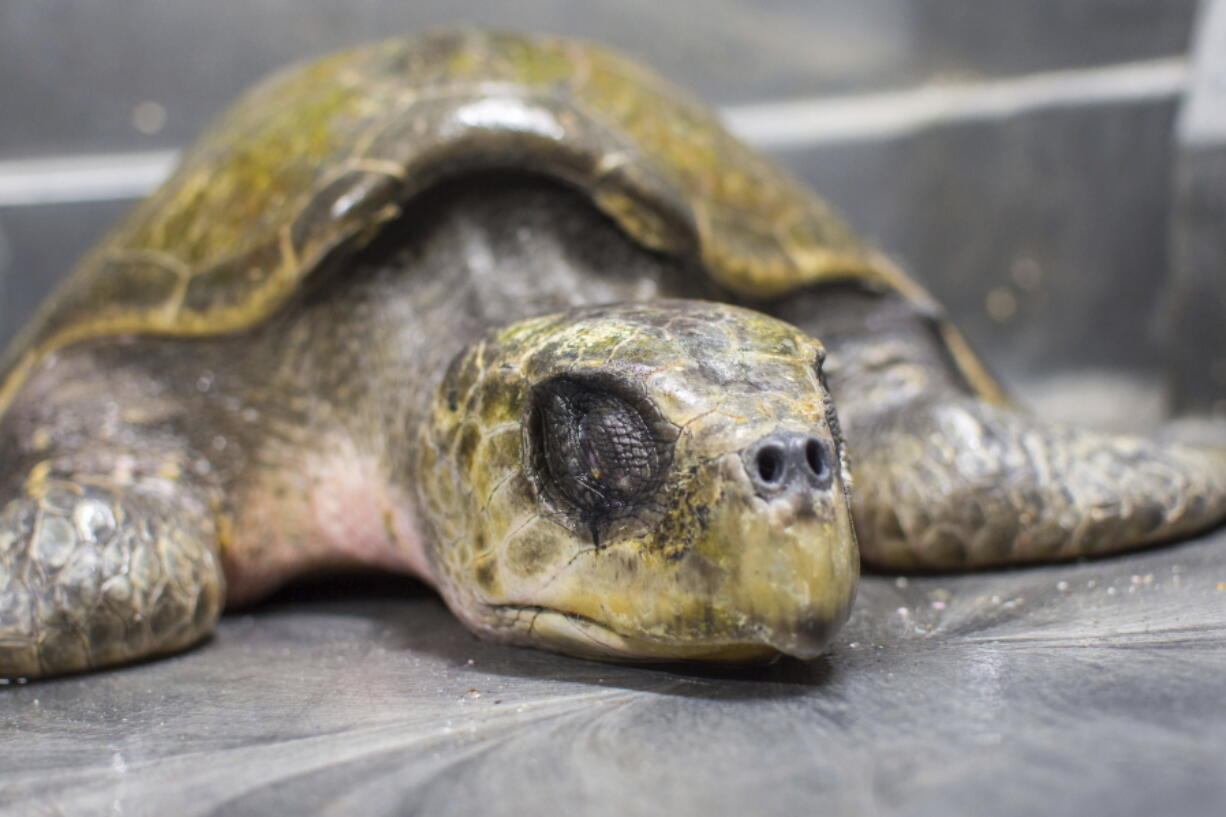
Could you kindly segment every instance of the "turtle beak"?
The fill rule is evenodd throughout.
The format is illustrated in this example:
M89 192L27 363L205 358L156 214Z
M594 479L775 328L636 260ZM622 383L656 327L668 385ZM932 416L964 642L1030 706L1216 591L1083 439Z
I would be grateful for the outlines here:
M738 631L789 655L807 660L819 654L849 614L859 576L859 554L843 475L837 465L833 442L811 434L788 431L771 433L725 464L725 477L730 486L714 525L735 532L716 559L728 573L722 589L724 606L739 613Z
M525 609L532 605L531 641L570 653L607 659L735 661L766 660L781 653L804 659L816 657L848 615L858 578L859 557L842 479L825 452L833 449L830 441L805 434L782 432L769 435L746 449L719 457L694 473L689 496L680 497L653 537L621 540L583 551L518 604Z

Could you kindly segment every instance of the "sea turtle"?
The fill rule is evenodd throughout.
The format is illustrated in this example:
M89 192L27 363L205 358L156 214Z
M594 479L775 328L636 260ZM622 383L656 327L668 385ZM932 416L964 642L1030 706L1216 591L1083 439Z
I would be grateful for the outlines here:
M584 42L467 30L396 39L346 51L274 77L246 95L184 159L177 172L89 254L22 333L4 358L0 398L0 675L42 676L94 668L184 648L210 632L223 606L254 600L294 575L358 564L412 572L432 584L469 628L485 637L602 658L735 660L817 655L849 612L863 558L887 569L975 567L1107 553L1188 534L1226 517L1226 453L1049 426L1016 411L924 290L855 236L825 204L725 131L709 110L637 64Z

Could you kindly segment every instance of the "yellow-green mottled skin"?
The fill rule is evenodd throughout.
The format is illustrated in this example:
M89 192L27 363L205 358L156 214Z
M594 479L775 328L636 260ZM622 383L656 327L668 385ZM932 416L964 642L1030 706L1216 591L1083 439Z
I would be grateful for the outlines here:
M434 533L430 553L436 583L469 627L491 638L517 643L539 643L543 635L570 644L569 651L606 657L745 658L780 652L812 656L849 612L859 571L841 441L819 374L822 346L789 325L755 312L719 304L667 302L584 309L523 321L493 333L458 358L440 384L430 421L421 425L418 473L435 475L418 485ZM594 372L617 377L651 395L674 451L672 476L651 509L619 522L595 546L562 506L554 508L524 460L531 443L521 422L532 385L557 376L582 378ZM827 494L773 504L754 494L739 453L762 436L791 428L832 440L839 464L835 487Z

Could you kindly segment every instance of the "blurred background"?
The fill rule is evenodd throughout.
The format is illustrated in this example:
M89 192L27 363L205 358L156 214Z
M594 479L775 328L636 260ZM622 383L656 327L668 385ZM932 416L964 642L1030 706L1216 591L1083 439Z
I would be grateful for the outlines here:
M1048 412L1104 424L1145 426L1175 408L1226 414L1226 341L1223 275L1226 172L1226 47L1195 47L1212 29L1209 8L1191 0L960 0L828 2L805 0L695 0L691 2L502 0L261 0L209 3L140 0L103 4L50 0L8 0L0 6L0 276L0 341L8 340L43 296L130 203L163 175L175 154L245 87L282 64L371 38L462 21L599 38L643 60L720 108L735 130L770 152L845 212L854 225L930 286L1019 397Z

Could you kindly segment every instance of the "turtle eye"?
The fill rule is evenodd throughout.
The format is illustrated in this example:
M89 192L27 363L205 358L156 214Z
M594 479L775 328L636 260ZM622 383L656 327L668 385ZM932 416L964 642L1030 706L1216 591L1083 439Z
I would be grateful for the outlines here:
M667 467L671 446L653 431L653 419L631 400L600 383L595 383L564 376L546 380L534 389L529 421L534 471L548 493L565 500L593 532L605 521L632 514L658 489Z

